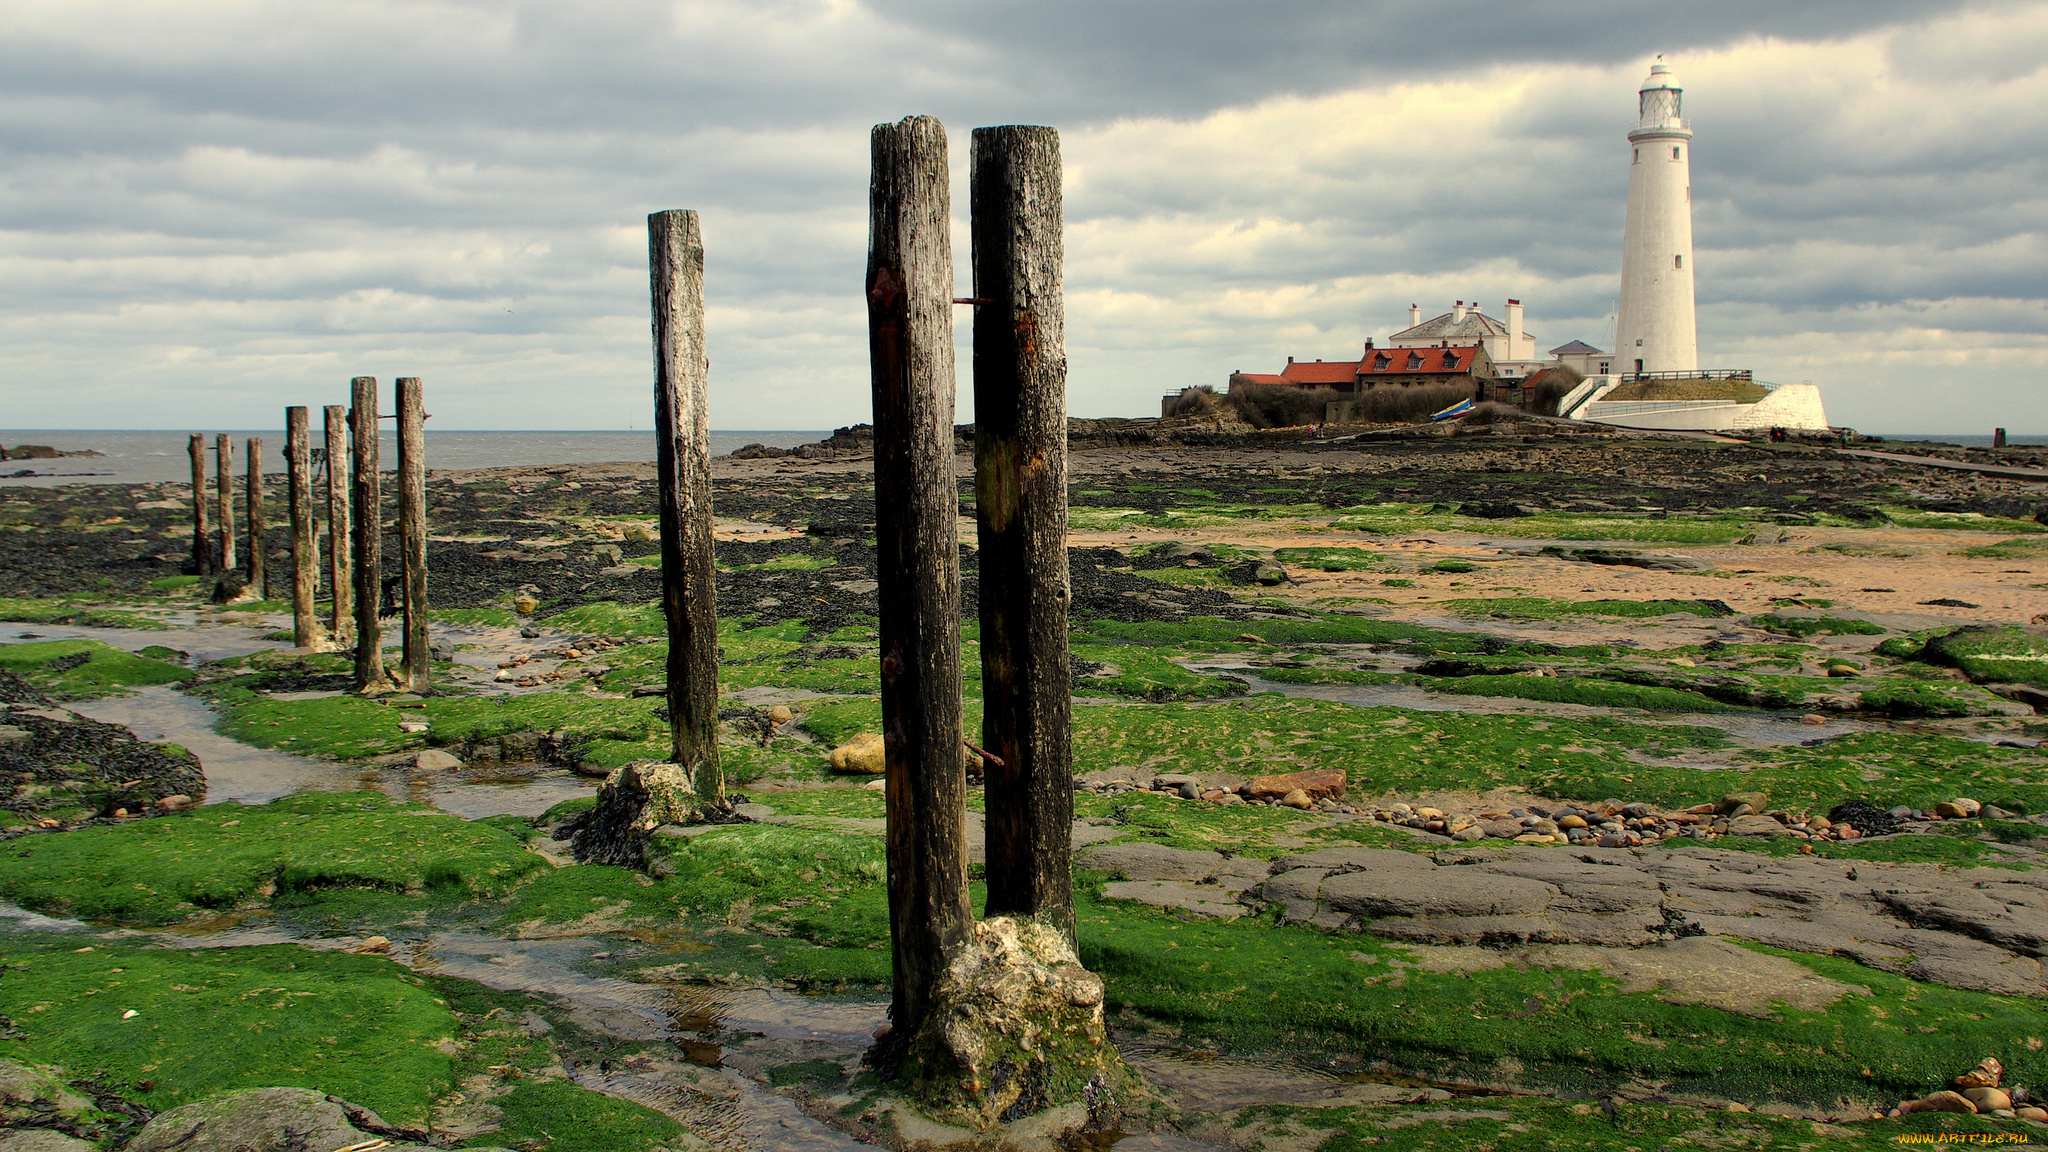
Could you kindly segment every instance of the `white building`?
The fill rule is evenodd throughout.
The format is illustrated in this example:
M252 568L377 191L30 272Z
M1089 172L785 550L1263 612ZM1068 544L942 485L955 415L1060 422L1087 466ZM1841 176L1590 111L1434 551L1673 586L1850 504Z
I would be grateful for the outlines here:
M1687 372L1698 368L1689 169L1692 132L1682 113L1682 90L1671 70L1660 58L1640 89L1638 122L1628 135L1632 152L1614 361L1619 371L1639 373Z

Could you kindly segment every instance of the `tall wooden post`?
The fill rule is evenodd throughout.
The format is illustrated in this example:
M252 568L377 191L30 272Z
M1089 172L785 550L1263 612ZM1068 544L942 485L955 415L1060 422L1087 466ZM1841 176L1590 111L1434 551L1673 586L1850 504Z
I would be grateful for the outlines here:
M667 684L673 761L689 772L696 795L706 807L724 809L727 804L717 745L717 626L708 415L708 362L704 340L703 251L698 215L692 210L651 213L648 219L664 609L668 633Z
M245 516L248 526L248 584L261 599L269 599L266 576L265 535L267 527L262 478L262 438L250 437L245 442Z
M1067 532L1062 183L1058 133L1050 127L1008 126L974 130L972 147L971 208L976 486L985 746L996 758L985 766L987 850L987 913L1039 916L1075 938L1071 867L1072 775Z
M378 469L379 450L378 399L376 378L362 377L352 379L352 406L349 416L352 445L352 480L350 485L354 554L354 607L356 642L354 690L358 692L378 692L390 689L381 658L381 631L378 619L382 558L381 484Z
M400 542L403 590L403 677L410 692L425 692L432 688L428 628L428 584L423 391L419 378L399 378L396 383Z
M227 434L217 434L215 439L216 485L215 489L219 569L222 573L233 572L238 566L236 542L232 476L232 442Z
M286 452L291 533L293 626L295 646L303 648L315 647L320 643L321 635L314 609L318 580L317 536L312 497L309 410L303 406L287 406L287 441Z
M195 573L202 576L213 574L217 567L214 560L214 543L211 533L206 459L203 434L191 434L188 443L191 469L193 516L193 560Z
M958 496L953 461L954 370L948 168L944 128L934 117L913 117L875 127L872 134L871 239L866 279L875 431L881 699L886 768L888 889L894 982L891 1018L898 1035L908 1038L923 1021L948 957L966 938L972 922L968 885L959 629Z
M331 642L336 649L347 649L353 642L353 538L349 505L349 451L346 407L331 404L322 410L327 479L326 491L329 527L328 570L331 604Z

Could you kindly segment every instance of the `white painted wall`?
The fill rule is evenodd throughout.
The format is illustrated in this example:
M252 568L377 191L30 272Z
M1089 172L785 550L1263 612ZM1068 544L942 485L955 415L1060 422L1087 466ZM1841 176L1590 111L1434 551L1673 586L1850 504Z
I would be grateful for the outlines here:
M1733 427L1740 429L1765 429L1773 427L1810 431L1826 431L1829 427L1819 388L1810 384L1792 384L1780 386L1755 404L1744 405Z
M1680 114L1682 91L1667 65L1657 63L1639 94L1639 121L1630 134L1630 180L1613 370L1618 373L1692 370L1698 368L1689 170L1692 132Z

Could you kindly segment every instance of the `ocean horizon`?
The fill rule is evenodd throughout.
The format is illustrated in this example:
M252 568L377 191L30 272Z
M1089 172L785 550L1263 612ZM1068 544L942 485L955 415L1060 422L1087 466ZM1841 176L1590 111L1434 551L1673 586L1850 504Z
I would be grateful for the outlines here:
M43 445L62 451L98 451L100 455L0 462L0 488L90 484L157 483L189 480L188 430L0 429L0 446ZM656 460L656 437L652 430L579 431L430 429L426 434L428 468L435 470L461 470L508 466ZM709 451L717 457L754 443L786 448L825 439L832 430L712 430ZM285 431L278 429L214 429L203 431L210 458L214 435L229 435L234 447L234 472L241 475L246 441L253 437L262 439L266 474L284 471ZM396 461L396 433L386 429L380 438L380 464L388 470ZM324 442L318 422L312 430L315 448Z

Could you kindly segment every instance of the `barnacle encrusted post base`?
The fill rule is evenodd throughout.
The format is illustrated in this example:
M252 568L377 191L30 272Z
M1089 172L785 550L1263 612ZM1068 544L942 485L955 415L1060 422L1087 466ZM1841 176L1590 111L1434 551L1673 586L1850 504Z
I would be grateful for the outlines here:
M905 1045L895 1087L933 1118L980 1131L1065 1105L1084 1103L1091 1127L1119 1111L1142 1083L1125 1066L1108 1037L1104 1021L1102 980L1084 968L1059 928L1033 920L999 917L976 923L971 939L950 961L936 989L932 1012Z

